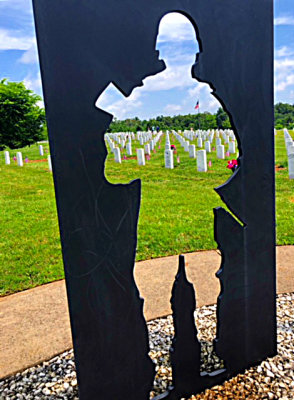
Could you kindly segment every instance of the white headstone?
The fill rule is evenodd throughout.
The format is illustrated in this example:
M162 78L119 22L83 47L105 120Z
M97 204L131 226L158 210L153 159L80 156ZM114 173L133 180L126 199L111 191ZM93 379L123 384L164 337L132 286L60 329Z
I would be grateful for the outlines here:
M221 145L221 138L217 137L216 140L216 146Z
M145 164L145 157L144 150L143 148L139 148L138 150L137 148L137 157L138 165L140 165L144 166Z
M203 147L203 142L201 137L200 136L197 140L197 146L201 148Z
M189 141L185 140L187 141L182 142L184 143L184 148L185 152L189 152L189 148L190 144Z
M236 147L235 142L231 141L229 143L229 153L234 154L236 151Z
M115 162L120 163L121 163L121 155L120 148L116 147L114 149L114 154Z
M150 150L153 151L155 146L154 141L155 140L151 140L150 143Z
M110 143L110 147L112 154L114 151L115 145L113 141L111 141Z
M210 153L211 151L211 145L210 141L205 141L205 148L206 152Z
M294 179L294 154L289 154L288 159L288 167L289 175L289 179Z
M165 168L169 169L173 169L174 167L173 151L171 150L165 150Z
M131 142L128 142L126 146L126 150L128 155L132 155L132 146Z
M294 144L294 140L293 142L292 138L287 139L285 142L286 147L287 151L289 146L290 147Z
M52 171L52 166L51 157L52 156L48 155L48 165L49 171Z
M144 148L145 152L145 154L150 155L151 153L150 149L150 145L148 144L146 144Z
M43 145L39 145L39 154L42 156L44 156L44 152Z
M17 165L21 167L23 166L23 161L22 154L21 152L17 152L16 154L17 158Z
M204 150L198 150L197 153L197 168L198 172L207 172L207 160L206 151Z
M225 159L225 149L224 145L217 145L217 158L221 159Z
M290 146L289 145L287 149L288 157L290 154L294 154L294 143Z
M5 164L8 165L10 164L10 158L9 151L4 151L5 160Z
M194 144L190 144L189 147L189 157L192 158L196 158L196 146Z

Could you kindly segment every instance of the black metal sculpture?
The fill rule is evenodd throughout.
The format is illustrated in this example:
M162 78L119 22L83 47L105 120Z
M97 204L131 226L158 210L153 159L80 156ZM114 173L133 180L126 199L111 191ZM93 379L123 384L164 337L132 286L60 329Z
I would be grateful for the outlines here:
M237 137L240 151L239 166L228 182L216 189L230 212L221 208L215 209L215 236L223 257L219 273L222 289L218 302L218 327L215 345L217 353L224 360L226 369L209 375L187 376L183 385L183 377L174 373L174 389L158 398L177 399L218 383L276 353L275 276L274 148L273 141L272 0L143 0L109 0L105 2L94 0L33 0L57 203L70 314L80 396L81 400L106 399L148 399L154 377L154 367L148 355L148 337L138 290L133 275L137 236L137 224L140 202L140 180L126 185L113 185L107 182L104 175L105 149L104 136L113 116L94 107L96 99L111 82L126 96L147 77L163 70L166 66L158 57L155 46L160 21L168 12L177 11L187 16L195 28L200 48L191 74L200 81L207 82L229 115ZM185 284L184 268L182 264L177 284ZM193 337L196 331L188 317L189 336ZM192 292L187 297L189 311L194 307ZM174 343L181 343L180 333L187 327L182 326Z

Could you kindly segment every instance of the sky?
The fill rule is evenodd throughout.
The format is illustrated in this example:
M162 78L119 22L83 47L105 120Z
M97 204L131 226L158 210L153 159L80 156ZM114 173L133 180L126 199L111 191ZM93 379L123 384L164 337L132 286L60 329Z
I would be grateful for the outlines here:
M160 52L160 58L164 59L168 69L153 77L144 79L144 86L134 90L130 97L126 98L113 87L109 86L97 102L97 106L111 113L118 119L123 119L136 116L143 120L160 115L173 115L194 113L196 101L200 100L200 112L206 111L214 113L220 105L216 99L211 95L209 85L198 82L191 77L191 67L195 61L195 55L198 50L198 45L192 25L183 15L174 13L166 16L162 19L157 40L157 48ZM42 91L32 11L31 0L0 0L0 79L6 78L11 81L23 81L27 87L42 96ZM275 29L275 103L280 102L294 103L294 0L274 0L275 10L275 17L274 21Z

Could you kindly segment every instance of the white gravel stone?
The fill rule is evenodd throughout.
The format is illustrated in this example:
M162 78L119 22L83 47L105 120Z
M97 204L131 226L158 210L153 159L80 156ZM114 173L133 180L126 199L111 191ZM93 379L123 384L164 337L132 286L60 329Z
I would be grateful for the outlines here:
M193 396L189 399L200 400L200 399L213 400L224 399L229 400L244 399L257 400L266 399L289 400L294 399L294 293L278 295L277 301L278 333L278 355L271 359L264 360L259 366L250 368L246 372L235 377L221 385L217 386L198 395ZM0 400L52 400L59 399L78 400L78 392L73 351L70 350L38 366L30 368L7 379L0 381ZM165 391L172 383L172 373L169 358L169 351L173 334L172 316L148 322L148 327L150 339L150 355L156 366L156 376L151 398ZM223 366L222 362L213 352L213 341L216 331L216 305L202 307L196 310L195 317L197 323L198 337L202 346L202 370L212 371Z

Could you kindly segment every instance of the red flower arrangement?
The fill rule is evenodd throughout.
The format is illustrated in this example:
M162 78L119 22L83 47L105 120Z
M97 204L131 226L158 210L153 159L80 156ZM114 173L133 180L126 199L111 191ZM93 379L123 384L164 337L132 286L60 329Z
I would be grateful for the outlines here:
M232 170L233 173L237 168L238 166L238 164L237 160L233 159L234 160L229 160L228 163L227 168Z
M175 153L173 154L177 154L177 150L175 145L173 143L170 148L171 148L171 150Z

